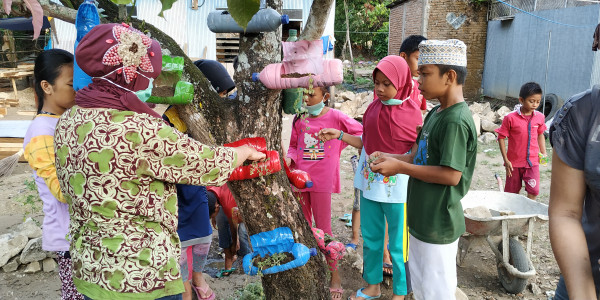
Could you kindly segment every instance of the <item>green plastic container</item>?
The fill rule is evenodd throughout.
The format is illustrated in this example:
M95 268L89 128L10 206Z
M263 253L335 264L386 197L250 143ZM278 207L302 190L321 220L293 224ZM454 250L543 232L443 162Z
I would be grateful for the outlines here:
M301 110L302 104L303 88L296 88L294 89L287 89L283 90L282 94L283 102L283 111L287 114L296 114Z
M303 88L297 88L295 89L287 89L283 90L282 94L283 104L283 111L287 114L297 114L302 106ZM294 42L298 40L297 35L297 30L293 29L289 29L289 36L286 42Z

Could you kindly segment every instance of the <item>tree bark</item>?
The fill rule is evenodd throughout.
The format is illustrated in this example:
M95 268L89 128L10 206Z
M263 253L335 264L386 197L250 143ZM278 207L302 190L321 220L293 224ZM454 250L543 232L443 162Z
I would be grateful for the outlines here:
M324 31L326 24L328 20L329 13L333 5L334 0L314 0L311 6L311 9L305 27L300 36L299 39L311 40L315 40L320 39Z

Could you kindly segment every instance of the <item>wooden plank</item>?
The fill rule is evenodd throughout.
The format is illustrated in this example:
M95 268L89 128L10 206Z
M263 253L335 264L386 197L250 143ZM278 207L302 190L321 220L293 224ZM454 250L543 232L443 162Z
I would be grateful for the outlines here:
M17 114L20 115L30 116L34 116L38 113L35 111L17 111Z
M24 140L23 138L14 138L0 137L0 143L18 143L23 144Z
M240 48L239 46L235 47L237 46L217 46L217 50L238 50L239 52Z

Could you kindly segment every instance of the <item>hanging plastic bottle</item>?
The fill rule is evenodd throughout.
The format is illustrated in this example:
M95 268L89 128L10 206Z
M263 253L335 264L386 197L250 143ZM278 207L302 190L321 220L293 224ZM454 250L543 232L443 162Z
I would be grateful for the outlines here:
M259 73L252 73L252 81L261 81L268 89L285 89L302 87L305 88L309 86L309 76L306 76L298 78L284 78L285 72L282 63L278 63L276 64L269 64ZM324 87L338 85L343 81L343 70L341 60L337 59L323 60L323 73L312 76L313 80L313 87L315 86Z
M252 18L248 24L246 30L239 26L229 13L228 11L221 10L209 12L207 20L208 29L215 33L252 33L271 32L276 30L281 26L289 23L289 15L280 15L276 10L269 8L259 9L259 10Z
M284 159L284 166L286 174L288 178L288 179L293 186L299 189L309 188L313 186L313 183L308 173L302 170L294 169L290 169Z
M287 89L283 90L282 99L283 97L282 107L283 105L283 111L287 114L297 114L302 106L303 88L297 88L295 89ZM286 42L295 42L298 40L297 33L297 29L290 29L288 32L288 37Z
M92 28L100 23L100 19L97 8L93 0L87 0L78 7L75 23L77 33L74 48L75 51L80 41ZM90 76L81 70L77 63L77 58L75 55L74 60L73 87L75 91L85 87L92 81Z

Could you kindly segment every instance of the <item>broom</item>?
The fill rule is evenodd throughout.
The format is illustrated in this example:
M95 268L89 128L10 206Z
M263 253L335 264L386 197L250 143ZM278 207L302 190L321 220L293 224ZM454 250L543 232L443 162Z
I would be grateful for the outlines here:
M1 160L0 161L0 179L6 177L10 176L14 170L18 162L20 157L23 155L24 151L23 148L16 153L12 155Z

